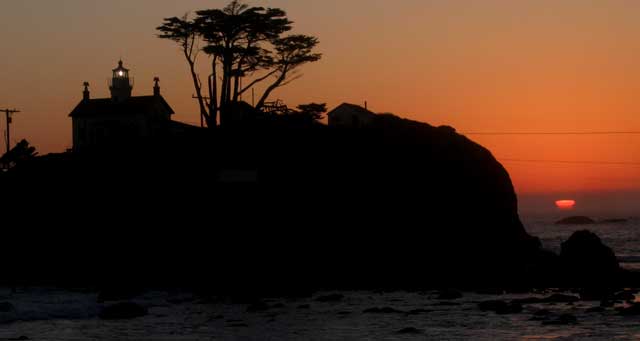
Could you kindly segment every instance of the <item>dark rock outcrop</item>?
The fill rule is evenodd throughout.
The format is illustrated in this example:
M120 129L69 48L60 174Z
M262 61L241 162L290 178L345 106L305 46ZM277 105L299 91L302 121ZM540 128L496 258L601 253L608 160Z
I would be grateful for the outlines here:
M623 316L636 316L640 315L640 305L639 303L635 303L627 307L622 308L619 310L619 314Z
M446 289L448 290L443 290L437 293L437 299L442 300L455 300L463 297L462 293L456 290L450 289Z
M15 311L15 308L13 304L9 302L0 302L0 312L6 313L7 312L11 312Z
M102 319L109 320L114 320L131 319L144 316L148 313L147 309L135 303L131 302L122 302L118 303L104 307L98 316Z
M585 230L576 232L566 241L561 244L560 260L565 278L568 283L576 286L605 289L613 284L619 276L621 272L618 261L612 249L602 243L599 237L590 231Z
M574 315L570 314L563 314L549 319L545 321L543 321L543 325L571 325L579 323L577 319Z
M580 298L576 296L563 294L556 294L558 293L545 297L529 297L517 299L512 300L512 302L520 304L545 304L566 303L572 303L576 302L580 300Z
M508 302L500 300L490 300L488 301L483 301L478 304L479 309L483 311L492 311L500 315L521 313L524 310L521 304L517 302Z
M112 301L121 301L130 300L138 296L142 293L142 289L131 287L121 287L115 287L105 288L99 292L97 298L97 302L100 303Z
M320 296L315 299L315 301L320 302L338 302L344 299L344 295L340 294L330 294L328 295Z
M406 312L389 307L378 308L380 307L375 307L373 308L369 308L364 310L363 313L380 314L395 314L400 313L398 314L403 314Z
M396 334L413 335L423 334L425 332L422 330L418 329L414 327L406 327L408 328L404 328L397 331Z
M512 286L539 277L536 269L540 255L540 240L527 234L519 218L517 198L509 174L490 151L448 127L436 127L383 114L365 129L342 129L313 124L301 126L277 117L251 126L160 138L156 141L130 145L128 149L95 155L55 154L25 162L0 177L0 188L17 204L5 209L22 218L22 226L32 226L27 236L12 239L33 245L32 259L21 258L15 269L28 269L31 276L101 282L126 277L130 283L194 283L228 292L285 292L299 288L398 288L471 286L476 287ZM230 170L247 171L256 176L245 182L224 182L217 176ZM85 217L95 217L89 234ZM54 233L50 226L66 226ZM181 228L159 229L161 225Z

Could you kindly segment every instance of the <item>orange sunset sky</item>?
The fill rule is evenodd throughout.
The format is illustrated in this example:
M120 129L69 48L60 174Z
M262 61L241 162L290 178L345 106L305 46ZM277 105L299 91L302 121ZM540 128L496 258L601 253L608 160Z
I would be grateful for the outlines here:
M640 131L640 1L632 0L321 0L254 0L248 4L284 8L295 23L295 32L319 36L324 59L303 69L304 77L274 94L273 99L282 99L292 107L303 102L327 102L330 109L342 102L365 103L375 112L387 112L436 125L451 125L461 132L551 132ZM193 10L222 7L228 1L206 0L5 0L0 1L0 38L2 49L0 69L0 106L21 108L12 125L12 140L27 139L43 153L60 152L71 147L71 120L66 116L81 99L83 81L91 82L92 97L108 97L107 78L121 56L135 79L134 95L152 94L153 76L160 76L163 95L176 111L175 120L191 123L200 122L186 63L175 45L155 37L155 29L165 17L178 16ZM585 192L640 191L640 135L468 135L491 150L509 171L519 194L556 193L563 197ZM609 161L617 164L553 163L538 161ZM202 74L206 74L206 56L202 55Z

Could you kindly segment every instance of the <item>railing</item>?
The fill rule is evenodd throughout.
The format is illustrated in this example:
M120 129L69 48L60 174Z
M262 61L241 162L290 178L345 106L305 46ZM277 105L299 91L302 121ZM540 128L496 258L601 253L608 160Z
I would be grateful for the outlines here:
M273 102L267 102L263 105L262 110L263 112L273 114L285 114L289 113L289 109L287 105L285 105L281 100L277 100Z
M128 79L128 86L132 88L134 87L135 83L135 77L134 79L133 77ZM107 83L110 89L113 85L113 79L109 79L108 78ZM126 79L127 78L123 78L122 80ZM118 80L120 80L119 78Z

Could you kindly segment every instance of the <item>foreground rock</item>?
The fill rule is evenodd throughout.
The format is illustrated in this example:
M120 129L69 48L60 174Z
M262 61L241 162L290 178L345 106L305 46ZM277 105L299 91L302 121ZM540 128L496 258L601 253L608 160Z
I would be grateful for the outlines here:
M448 290L443 290L437 293L437 299L440 300L455 300L463 297L462 293L456 290L450 289L446 289Z
M135 303L131 302L123 302L121 303L117 303L106 307L100 312L99 317L105 320L110 320L131 319L144 316L148 314L147 309Z
M338 302L344 299L344 295L340 294L329 294L331 295L326 295L317 297L315 300L315 301L320 302Z
M577 319L574 315L570 314L563 314L556 317L551 318L547 321L543 321L543 325L571 325L579 323Z
M9 302L0 302L0 312L5 313L10 312L14 312L15 310L15 309L14 305Z
M635 303L630 306L625 308L621 308L618 313L623 316L636 316L640 315L640 303Z
M620 275L621 271L618 261L612 249L602 243L599 237L590 231L584 230L576 232L566 241L561 244L560 261L565 279L575 286L595 288L605 288L611 286Z
M478 307L483 311L492 311L500 315L521 313L523 310L522 304L515 302L508 302L500 300L491 300L489 301L479 302Z
M128 278L127 283L158 285L188 282L221 290L272 295L272 291L290 292L297 288L332 288L349 289L439 287L491 287L522 279L525 261L534 257L541 243L527 233L519 218L517 198L509 174L490 151L449 127L437 127L392 116L371 114L376 118L365 127L343 129L314 123L300 124L279 116L248 124L211 131L196 129L191 133L128 146L124 150L98 155L64 154L43 156L0 177L0 188L14 203L4 209L21 218L25 226L65 226L68 232L52 234L31 248L34 253L16 260L15 269L24 269L43 278L88 280L110 278ZM101 218L92 228L99 240L83 235L79 243L77 231L86 231L86 220L76 215L60 215L70 208L58 193L65 193L74 203L74 211ZM221 176L226 170L257 171L257 182L228 182ZM165 233L149 227L177 221L185 228ZM106 216L101 210L111 204L114 196L119 197L119 209ZM114 231L114 226L122 226L123 220L141 228ZM193 186L184 186L183 179L208 179ZM234 225L234 229L201 229L212 224L217 226ZM331 197L330 209L318 215L318 207L327 207L326 197ZM172 210L156 210L172 201ZM226 241L212 249L210 240ZM215 262L217 271L202 271ZM91 186L95 179L109 179ZM136 194L122 196L133 188ZM211 212L205 215L195 215L191 212ZM207 200L200 200L202 193L207 193Z
M403 314L406 312L389 307L378 308L380 307L373 307L375 308L370 308L363 311L363 313L382 314L391 314L398 313Z
M512 300L513 303L524 304L540 304L544 303L548 304L559 303L573 303L579 301L580 299L579 297L571 295L559 294L553 294L546 297L541 298L537 297L530 297Z
M408 327L397 331L396 334L412 335L416 335L424 333L424 331L413 327Z

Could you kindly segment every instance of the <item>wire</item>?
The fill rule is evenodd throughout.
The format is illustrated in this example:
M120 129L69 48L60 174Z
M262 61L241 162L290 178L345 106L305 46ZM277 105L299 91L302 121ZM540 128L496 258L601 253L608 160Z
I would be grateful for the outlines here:
M592 131L588 132L468 132L462 134L469 135L640 135L640 131Z
M640 166L640 162L629 162L607 161L582 161L560 160L551 160L519 159L502 159L498 158L498 160L505 162L511 162L534 163L545 163L568 164L579 164L602 165L612 165L633 166Z

